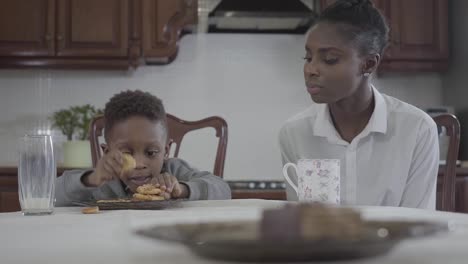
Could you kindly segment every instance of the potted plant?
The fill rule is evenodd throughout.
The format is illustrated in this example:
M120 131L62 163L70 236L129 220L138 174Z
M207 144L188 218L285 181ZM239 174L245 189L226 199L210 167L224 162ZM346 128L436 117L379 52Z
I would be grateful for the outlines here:
M53 123L53 127L58 128L66 136L67 141L63 143L63 166L68 167L81 168L92 167L91 158L90 144L88 139L89 127L91 121L97 114L102 114L102 110L98 109L91 105L87 104L82 106L74 106L54 112L52 116Z

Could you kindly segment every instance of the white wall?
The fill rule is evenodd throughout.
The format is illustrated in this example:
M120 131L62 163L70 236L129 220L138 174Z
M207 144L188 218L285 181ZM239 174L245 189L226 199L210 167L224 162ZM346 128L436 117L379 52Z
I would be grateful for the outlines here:
M261 35L209 34L205 35L189 35L182 38L179 56L172 64L165 66L145 66L132 73L92 71L51 71L47 72L16 70L0 71L0 165L15 163L16 159L15 139L29 129L33 128L52 112L66 106L90 103L102 108L111 95L125 89L140 89L149 91L162 98L169 112L190 121L212 115L219 115L225 118L229 125L229 140L225 171L225 178L229 180L256 179L281 179L281 164L277 141L277 133L282 123L290 116L308 106L311 102L305 91L302 74L304 37L294 35ZM416 75L386 75L375 79L376 86L385 92L422 107L441 104L441 78L436 74ZM184 143L183 157L197 167L211 169L211 158L215 145L209 135L201 133ZM37 82L38 76L52 76L49 88L47 81Z

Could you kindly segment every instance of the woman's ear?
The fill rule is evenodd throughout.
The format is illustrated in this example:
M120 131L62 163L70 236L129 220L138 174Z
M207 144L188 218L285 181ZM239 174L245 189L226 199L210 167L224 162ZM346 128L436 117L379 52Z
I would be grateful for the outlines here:
M380 54L376 54L378 53L374 54L370 54L368 55L364 58L364 62L362 68L362 72L361 74L365 76L369 76L371 74L376 71L381 59Z
M104 154L108 153L109 151L109 149L107 145L108 144L102 143L100 146Z

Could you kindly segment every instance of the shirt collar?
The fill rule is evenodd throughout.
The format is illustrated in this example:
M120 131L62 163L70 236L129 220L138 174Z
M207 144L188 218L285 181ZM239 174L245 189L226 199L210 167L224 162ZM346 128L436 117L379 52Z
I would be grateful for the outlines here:
M375 107L372 115L367 126L368 127L370 132L377 132L385 134L387 131L388 115L388 111L387 106L385 100L380 92L373 86L372 86L374 98Z
M373 132L381 133L385 134L387 131L387 108L385 100L380 92L372 85L374 105L374 110L368 123L366 127L361 134ZM330 115L329 108L327 104L319 104L316 118L313 129L314 136L318 136L330 138L336 136L334 137L340 138L340 137L334 126Z

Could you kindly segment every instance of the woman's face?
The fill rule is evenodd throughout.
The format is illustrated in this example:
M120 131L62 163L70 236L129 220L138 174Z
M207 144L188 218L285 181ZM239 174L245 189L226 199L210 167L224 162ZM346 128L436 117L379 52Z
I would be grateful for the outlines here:
M314 102L319 103L335 103L353 95L359 88L363 80L363 71L364 59L360 56L357 48L344 38L340 34L336 24L320 22L309 30L306 40L306 52L304 68L304 77L307 90Z

